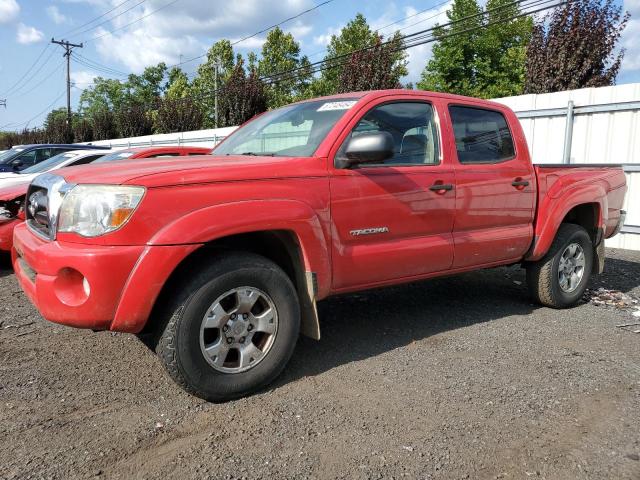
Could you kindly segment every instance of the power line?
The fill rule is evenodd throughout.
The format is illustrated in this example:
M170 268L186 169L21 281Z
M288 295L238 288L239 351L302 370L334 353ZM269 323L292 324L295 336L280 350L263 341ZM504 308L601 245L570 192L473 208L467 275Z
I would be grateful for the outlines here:
M63 36L67 36L72 33L85 27L114 11L124 4L129 2L131 0L125 0L120 3L114 6L114 7L98 16L64 33Z
M170 2L133 21L129 23L114 29L110 31L108 31L101 35L92 38L85 41L85 43L89 43L97 40L104 37L112 34L117 31L121 30L130 26L172 5L180 0L174 0Z
M43 56L45 52L50 46L48 43L41 52L33 63L15 83L4 92L5 95L12 91L30 72L35 66L42 57Z
M335 0L327 0L284 20L280 22L269 27L263 29L255 33L242 38L231 43L232 46L266 32L272 29L280 26L294 19L298 18L319 8L334 1ZM190 62L197 60L206 56L208 52L205 53L170 66L169 68L177 67Z
M17 122L6 124L0 127L1 128L16 128L21 127L25 128L34 120L50 110L63 96L65 92L64 89L51 103L40 112L25 122Z
M458 19L444 24L408 34L400 38L404 44L393 51L401 51L445 38L475 31L500 23L506 23L525 16L534 14L544 10L565 4L566 0L559 1L553 0L518 0L513 2ZM306 73L314 74L328 69L335 68L347 64L353 54L377 48L383 45L387 45L392 41L388 41L380 44L357 49L338 56L301 67L276 73L270 76L265 76L260 79L268 85L291 79L297 78L300 70L306 70ZM479 17L498 12L512 6L517 6L525 8L520 12L507 18L500 18L479 26L475 26L460 30L454 30L442 34L437 37L433 34L436 29L446 29ZM200 100L206 97L210 97L211 93L207 95L188 97L189 100Z
M431 10L439 8L448 4L454 0L447 0L440 3L433 5L428 8L402 18L377 29L372 33L379 33L389 27L397 24ZM437 17L447 12L443 11L435 14L410 25L404 27L397 30L398 32L406 29L428 20ZM307 58L310 58L327 51L327 47L323 49L315 52L307 56Z
M231 43L231 45L235 45L291 21L334 1L335 0L325 0L325 1L288 18L283 20L282 21ZM134 23L135 23L177 2L179 0L173 0L173 1L128 24L86 41L85 43L91 42L108 35L116 31L127 27ZM167 67L169 69L180 66L201 58L205 57L207 53L203 54ZM114 70L110 68L90 60L83 57L85 61L91 62L94 66L84 65L97 71L98 68L103 67L109 70ZM127 75L122 72L117 72L118 74L122 74L122 79ZM102 73L107 73L103 68ZM75 59L81 63L78 59L74 56Z
M417 12L413 14L391 23L377 29L376 32L380 32L380 31L409 19L417 16L421 14L448 4L452 2L452 0L446 0L446 1L439 3L428 8ZM402 30L411 27L409 26L405 26ZM421 21L417 23L423 23L421 22L428 20L426 19ZM412 26L416 24L410 25Z
M26 91L20 92L19 90L16 94L13 98L20 98L32 92L40 86L46 81L49 80L52 75L64 65L64 61L57 64L53 70L52 70L41 79L41 81L34 85Z
M117 77L119 79L128 77L129 74L120 71L100 64L76 53L73 53L72 56L73 59L80 64L96 72L105 74Z
M126 9L116 15L105 20L89 28L75 34L73 36L79 36L90 31L94 30L99 27L113 20L118 17L123 15L128 12L132 10L143 3L144 3L148 0L142 0Z
M400 38L403 42L407 39L413 37L423 36L428 33L432 33L437 29L456 25L467 21L476 18L513 6L519 6L530 1L539 2L551 2L557 0L517 0L510 3L482 11L439 26L432 27L405 35ZM378 45L371 45L366 47L315 62L280 73L270 75L261 78L262 80L304 70L308 71L310 67L312 68L344 58L351 57L354 53L358 53L376 48ZM387 45L395 40L391 39L379 44L381 46ZM528 5L524 8L528 8L532 5Z

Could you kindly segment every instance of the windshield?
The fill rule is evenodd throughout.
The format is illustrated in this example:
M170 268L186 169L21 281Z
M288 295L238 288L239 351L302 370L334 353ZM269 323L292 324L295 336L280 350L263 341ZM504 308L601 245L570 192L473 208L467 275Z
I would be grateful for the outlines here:
M29 174L45 172L53 169L65 161L73 158L79 154L65 151L65 153L61 153L50 158L25 169L17 173L24 174Z
M123 151L119 152L115 152L101 157L92 163L102 163L111 161L120 160L126 159L132 156L135 152L127 151Z
M325 100L305 102L284 107L264 114L237 130L226 140L214 149L213 153L217 155L259 155L282 156L312 156L322 141L345 112L356 104L357 99L341 99L337 100Z
M13 148L11 149L6 151L2 153L0 153L0 164L8 163L11 159L24 150L24 148Z

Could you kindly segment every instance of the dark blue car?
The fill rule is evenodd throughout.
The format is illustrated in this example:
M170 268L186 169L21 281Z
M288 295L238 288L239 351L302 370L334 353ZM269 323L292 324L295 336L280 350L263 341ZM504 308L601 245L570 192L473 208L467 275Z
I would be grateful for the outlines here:
M109 150L109 147L103 146L69 144L34 144L32 145L24 145L16 146L0 154L0 172L18 172L50 158L51 157L70 150L83 149L92 149Z

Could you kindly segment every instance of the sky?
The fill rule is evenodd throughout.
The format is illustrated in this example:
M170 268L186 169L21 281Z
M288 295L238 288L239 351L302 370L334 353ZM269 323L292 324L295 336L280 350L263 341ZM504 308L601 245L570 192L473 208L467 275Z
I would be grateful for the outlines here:
M212 43L223 38L239 40L320 4L325 0L4 0L0 0L0 100L6 99L7 108L0 107L0 129L17 129L40 126L50 109L67 105L63 48L50 43L52 37L85 44L83 48L74 51L81 56L79 60L71 59L72 109L76 107L82 89L89 87L94 76L115 78L141 72L145 67L162 61L170 65L204 54ZM313 61L321 60L331 35L336 33L359 12L364 14L372 27L384 35L391 34L397 29L406 34L427 28L438 22L446 22L447 0L332 0L326 4L282 25L281 29L292 33L301 46L302 52ZM631 20L621 40L626 53L617 83L640 83L640 0L618 0L631 15ZM431 54L431 44L408 49L409 73L404 82L416 82ZM234 48L240 53L259 52L266 34L260 34L237 44ZM195 61L182 66L190 74L194 73L199 62Z

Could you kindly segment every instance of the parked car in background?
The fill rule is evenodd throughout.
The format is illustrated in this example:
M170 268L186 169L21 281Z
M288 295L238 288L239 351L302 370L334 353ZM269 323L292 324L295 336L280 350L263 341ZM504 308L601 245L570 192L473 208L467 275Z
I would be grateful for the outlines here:
M76 144L34 144L28 145L15 146L9 150L0 154L0 172L18 172L30 167L61 153L72 150L98 149L108 151L112 148L105 146L82 145Z
M37 177L29 188L26 222L14 230L13 265L20 285L45 319L74 327L137 333L155 350L168 373L185 390L208 400L223 401L246 395L271 383L282 371L294 350L300 332L319 340L320 325L315 303L332 295L497 266L519 264L525 268L530 294L538 304L565 309L579 303L592 273L603 272L605 239L618 233L624 221L625 174L620 166L568 165L533 165L522 128L515 114L505 105L472 98L409 89L351 93L305 101L269 111L243 125L216 147L211 155L174 162L163 159L75 167ZM463 302L453 290L442 302Z
M194 155L204 155L210 153L211 149L198 147L169 146L161 147L140 147L112 152L100 150L86 150L68 151L51 158L18 173L9 174L3 179L4 174L0 173L0 251L10 251L13 243L13 229L24 220L21 210L30 180L34 177L48 171L55 170L65 167L105 161L127 160Z
M96 163L102 163L123 160L143 158L173 157L182 156L205 155L212 153L210 148L183 146L156 146L154 147L139 147L120 150L106 155L99 159Z
M92 162L111 151L107 150L99 149L83 149L81 150L71 150L61 153L50 158L18 172L0 172L0 188L15 184L28 183L39 174L68 166L73 166L87 164Z

